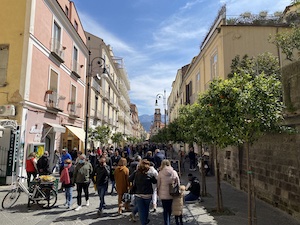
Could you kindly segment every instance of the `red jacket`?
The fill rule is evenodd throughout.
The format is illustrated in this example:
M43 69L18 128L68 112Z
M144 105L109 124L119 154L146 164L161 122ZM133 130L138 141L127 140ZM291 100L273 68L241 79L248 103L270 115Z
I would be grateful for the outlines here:
M34 163L35 158L28 158L26 161L26 172L37 172L35 168Z

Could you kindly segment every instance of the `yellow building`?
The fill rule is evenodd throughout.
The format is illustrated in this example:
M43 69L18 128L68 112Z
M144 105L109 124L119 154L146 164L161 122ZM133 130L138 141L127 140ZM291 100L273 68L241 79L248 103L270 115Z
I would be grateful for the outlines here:
M202 93L207 90L211 81L215 78L221 78L226 79L229 72L232 60L237 55L243 56L246 54L251 57L259 55L266 52L269 52L278 57L281 65L289 63L274 44L269 42L269 37L274 35L279 32L288 29L286 23L275 23L271 21L267 22L268 18L261 18L261 21L244 22L226 18L226 9L224 5L220 11L214 23L207 34L201 46L200 53L194 57L185 72L179 71L180 75L176 74L176 78L173 84L173 88L168 102L169 108L169 116L172 120L178 116L178 106L174 107L175 105L182 104L181 105L192 104L197 100L199 93ZM280 15L272 15L272 18L280 18ZM250 20L251 15L244 15L249 17ZM180 90L178 90L179 84L180 83Z

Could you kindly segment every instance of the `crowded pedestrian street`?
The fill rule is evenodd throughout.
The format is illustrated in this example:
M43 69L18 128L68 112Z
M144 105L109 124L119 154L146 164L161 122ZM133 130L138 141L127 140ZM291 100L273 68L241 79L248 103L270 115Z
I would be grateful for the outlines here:
M51 225L94 224L119 225L140 224L139 219L135 222L131 221L129 216L131 212L129 211L119 215L118 210L117 194L114 192L113 194L107 193L105 197L106 205L101 216L98 215L99 197L95 192L92 183L89 188L90 204L86 207L84 199L81 210L75 212L76 204L76 189L73 190L73 203L71 209L67 209L64 205L65 201L64 192L59 191L58 196L58 200L55 206L51 209L42 209L37 205L33 204L29 209L27 206L27 195L22 193L16 204L11 209L0 209L0 215L1 219L0 224L11 225L19 224L26 225ZM214 176L206 176L208 197L202 197L202 202L196 201L192 203L184 204L183 213L183 223L191 225L197 224L206 225L242 225L247 224L247 194L234 188L223 181L221 186L223 194L224 207L228 209L231 213L217 215L211 212L216 206L216 180ZM271 206L264 202L257 200L257 225L299 225L299 222L287 214L280 210ZM158 199L158 206L155 213L150 209L150 224L157 225L164 224L161 204ZM198 170L194 171L190 171L187 167L182 173L181 180L181 184L187 184L187 174L191 173L200 179L200 174ZM0 197L1 201L11 186L0 186ZM171 224L175 224L173 215L171 219ZM112 190L110 184L108 190Z

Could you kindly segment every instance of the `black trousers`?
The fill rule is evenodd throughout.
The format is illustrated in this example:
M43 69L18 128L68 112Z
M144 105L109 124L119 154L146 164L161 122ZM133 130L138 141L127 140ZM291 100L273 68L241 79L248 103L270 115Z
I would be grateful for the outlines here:
M88 188L90 183L76 183L77 187L77 202L78 206L81 206L82 202L81 197L82 199L82 190L83 190L85 195L85 199L86 201L89 200L89 193Z

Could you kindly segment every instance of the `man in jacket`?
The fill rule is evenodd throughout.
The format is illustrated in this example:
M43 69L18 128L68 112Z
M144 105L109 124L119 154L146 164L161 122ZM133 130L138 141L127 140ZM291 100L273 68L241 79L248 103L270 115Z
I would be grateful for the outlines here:
M158 169L160 168L161 164L161 162L165 159L165 155L161 152L160 153L160 149L156 149L155 152L154 158L155 168Z
M200 183L197 177L193 176L192 174L188 174L188 178L189 182L187 186L186 185L186 190L190 191L191 192L184 197L185 202L189 202L197 200L200 200Z
M106 159L105 157L101 157L99 160L99 164L97 165L95 169L94 174L96 177L96 181L93 182L96 184L100 201L98 213L99 216L101 214L105 205L105 199L104 199L106 191L107 191L109 179L110 177L110 168L106 163Z
M42 157L38 159L37 164L38 171L39 175L47 175L51 174L50 169L49 159L48 157L49 155L48 151L45 151Z

